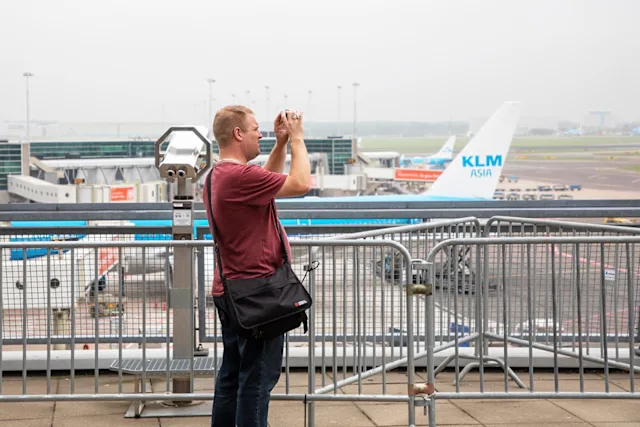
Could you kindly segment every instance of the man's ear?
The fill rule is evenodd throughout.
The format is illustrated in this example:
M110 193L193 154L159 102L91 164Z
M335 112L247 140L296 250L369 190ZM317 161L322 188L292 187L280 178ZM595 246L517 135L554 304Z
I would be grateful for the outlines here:
M235 138L239 140L242 140L242 131L239 127L235 127L233 130L234 139Z

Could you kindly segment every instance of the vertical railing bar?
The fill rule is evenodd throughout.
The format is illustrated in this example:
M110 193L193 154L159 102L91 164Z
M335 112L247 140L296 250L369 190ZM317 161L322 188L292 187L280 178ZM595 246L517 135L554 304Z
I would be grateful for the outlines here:
M94 279L93 283L94 287L94 325L95 331L94 340L95 344L94 353L94 379L95 393L99 394L99 321L99 313L100 309L99 300L99 248L94 248Z
M169 254L171 247L167 245L165 252L165 309L166 347L166 354L165 385L165 391L169 393L171 386L171 377L170 372L171 366L171 328L170 315L171 311L170 302L170 285L173 281L173 269L170 269L170 259ZM214 342L214 361L215 365L214 372L214 382L217 375L217 342ZM202 257L204 257L205 248L202 248ZM206 328L206 319L204 324L199 327ZM199 265L204 265L204 262L200 262ZM204 275L204 270L202 274Z
M628 241L625 245L626 259L628 298L628 319L629 341L629 348L630 366L635 366L635 348L634 344L635 339L634 324L636 316L635 315L635 303L634 305L635 293L633 290L633 278L635 274L632 263L633 259ZM630 389L631 393L635 393L635 387L634 378L635 374L633 369L629 369Z
M580 388L580 392L584 394L584 368L583 364L582 331L582 314L581 291L580 262L579 263L580 249L579 244L574 244L574 255L576 260L575 264L576 268L576 284L578 324L578 342L579 358Z
M347 311L347 267L347 250L346 246L341 248L342 256L342 276L343 292L342 296L343 304L343 360L343 379L347 379Z
M322 266L322 287L321 289L322 297L321 297L323 309L321 313L322 319L322 366L321 370L322 376L321 382L323 389L326 385L326 376L327 372L326 367L326 313L326 253L326 248L324 245L321 249ZM335 295L332 296L335 298Z
M4 287L3 276L2 272L4 271L3 261L4 257L4 248L0 247L0 395L4 394L2 388L3 378L3 350L4 333L3 329L4 323L4 310L3 291Z
M51 392L51 322L51 317L53 313L51 298L51 248L46 248L47 272L47 278L46 282L47 294L47 319L46 323L47 333L47 350L46 373L47 378L46 393L48 396ZM26 363L25 359L22 363ZM0 270L0 276L2 273Z
M507 292L506 269L506 244L501 244L501 258L502 282L501 286L502 290L503 304L502 310L503 318L503 331L504 341L503 346L504 352L503 354L505 367L509 367L508 358L508 330L507 307ZM504 378L505 392L508 392L509 385L508 384L508 374L507 369L504 369Z
M146 247L142 246L142 292L143 290L142 299L142 363L141 392L142 394L146 393L146 368L147 370L146 361L146 327L147 323L146 306L147 305L146 300L147 287L146 280Z
M527 281L528 301L527 305L528 309L528 321L529 325L528 329L529 335L529 367L530 387L530 391L534 392L533 347L533 336L534 332L533 321L533 296L531 272L531 243L527 243L526 250L527 248Z
M606 300L605 277L605 259L604 255L605 247L604 243L600 243L601 264L600 273L600 289L601 293L600 297L601 303L601 345L603 350L604 358L605 384L605 392L609 394L609 364L608 355L607 334L606 315L607 317L606 308Z
M356 264L356 260L358 248L355 246L352 247L352 260L351 264L352 272L352 283L351 281L352 289L352 324L352 365L354 374L359 374L359 368L358 370L357 365L359 346L359 324L358 311L359 307L358 302L359 297L358 293Z
M123 376L123 299L124 286L123 267L123 249L120 245L118 248L118 299L118 350L118 376L119 380L118 385L118 393L122 394Z
M553 343L554 351L553 355L554 359L554 389L557 394L559 391L559 382L558 351L558 332L557 327L558 323L556 318L557 314L556 282L556 276L555 269L556 271L555 254L555 245L551 243L551 283L552 287L551 291L552 295L552 306L553 338Z
M70 367L70 374L71 378L70 391L71 395L75 393L75 329L76 325L75 310L75 303L71 303L71 346L70 350L71 354ZM76 288L75 267L76 265L75 248L71 247L70 253L71 273L71 301L75 302L76 295L75 294Z
M27 395L27 390L26 386L27 380L27 369L26 371L27 363L26 364L27 357L27 307L28 309L27 300L27 294L30 285L27 281L27 267L26 269L27 253L26 248L23 248L23 290L22 288L23 296L23 360L22 374L23 384L23 395Z
M334 394L337 394L337 389L338 375L337 370L338 366L337 353L337 312L337 290L336 283L337 279L336 252L336 246L331 246L332 254L332 324L332 370L333 390Z

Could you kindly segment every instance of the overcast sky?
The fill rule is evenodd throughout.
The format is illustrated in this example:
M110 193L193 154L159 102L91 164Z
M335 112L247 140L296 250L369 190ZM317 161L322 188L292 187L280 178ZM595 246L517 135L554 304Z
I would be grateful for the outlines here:
M353 119L353 82L358 81L357 120L463 120L490 115L504 101L524 101L524 115L581 120L588 110L605 109L626 120L640 119L640 0L573 1L569 0L441 1L305 0L290 1L148 0L103 1L5 0L0 1L0 122L25 118L25 70L35 75L30 81L32 119L61 121L160 122L163 116L167 122L205 121L208 108L208 78L213 78L214 108L231 103L234 92L238 102L245 103L250 89L254 110L263 122L266 108L265 84L270 86L270 117L282 106L287 92L289 108L308 110L308 90L313 91L308 120L334 121L338 116L337 85L342 85L341 119Z

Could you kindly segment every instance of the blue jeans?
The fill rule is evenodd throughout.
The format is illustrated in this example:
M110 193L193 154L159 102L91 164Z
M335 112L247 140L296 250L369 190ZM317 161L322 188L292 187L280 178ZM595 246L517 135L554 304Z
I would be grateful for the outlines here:
M222 326L222 332L224 348L222 365L219 372L215 386L211 427L267 427L270 393L278 381L281 373L284 341L284 335L275 338L263 340L248 339L238 335L230 328L228 318L226 303L223 297L214 297L214 302L217 309Z

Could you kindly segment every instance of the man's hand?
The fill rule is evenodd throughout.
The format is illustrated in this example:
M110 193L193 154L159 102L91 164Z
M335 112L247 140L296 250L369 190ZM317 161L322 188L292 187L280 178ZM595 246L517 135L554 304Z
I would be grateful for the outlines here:
M303 115L304 114L293 111L289 111L289 116L288 118L283 110L280 116L280 120L283 122L286 129L291 140L304 138Z
M274 131L276 138L276 144L286 145L289 140L289 133L286 126L282 120L282 114L278 114L274 121Z

